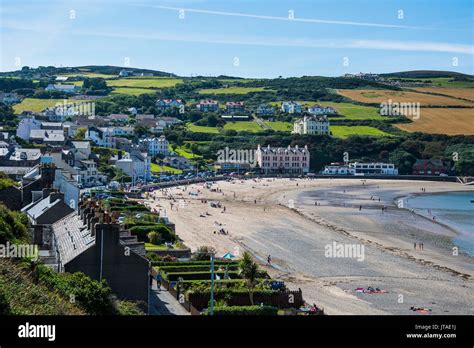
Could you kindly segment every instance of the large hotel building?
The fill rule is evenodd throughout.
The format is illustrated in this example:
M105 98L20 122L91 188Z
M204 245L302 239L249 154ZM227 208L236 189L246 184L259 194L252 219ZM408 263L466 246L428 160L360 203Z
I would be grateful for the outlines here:
M261 172L265 174L304 174L309 172L310 158L310 154L307 147L301 148L297 146L293 147L288 146L287 148L261 147L258 145L256 152L256 159Z

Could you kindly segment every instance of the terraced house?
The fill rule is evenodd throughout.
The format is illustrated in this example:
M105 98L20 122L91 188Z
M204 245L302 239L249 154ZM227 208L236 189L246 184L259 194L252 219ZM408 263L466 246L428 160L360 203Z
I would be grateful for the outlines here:
M261 147L259 144L256 151L256 157L259 168L265 174L304 174L309 172L310 160L310 154L307 146L301 148L297 146L293 147L289 146L286 148L276 148L269 145L266 147Z
M179 108L184 105L183 101L180 99L158 99L156 103L156 109L162 112L169 109L175 108Z

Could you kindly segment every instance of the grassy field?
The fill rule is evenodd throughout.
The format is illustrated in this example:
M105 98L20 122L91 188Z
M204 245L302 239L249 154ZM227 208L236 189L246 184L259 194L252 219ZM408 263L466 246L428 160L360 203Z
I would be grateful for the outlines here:
M363 106L350 103L340 103L326 102L322 102L321 105L335 108L339 114L344 116L345 118L353 120L373 120L371 119L379 120L386 119L379 114L379 109L375 107Z
M218 129L214 127L200 126L195 125L191 123L188 123L186 126L187 129L192 132L199 133L203 133L218 134L219 132L219 130Z
M160 88L173 87L178 84L183 82L183 79L169 78L160 78L156 77L154 78L149 77L147 78L124 78L113 80L108 80L107 85L111 87L125 87L148 88Z
M340 138L346 138L352 135L373 136L389 136L390 134L384 132L376 128L368 126L329 126L333 136Z
M263 87L229 87L227 88L203 89L199 90L199 94L246 94L252 92L256 92L273 91L271 90L266 89Z
M112 75L96 73L86 72L82 72L84 73L73 73L61 74L60 76L76 77L77 76L92 78L101 78L108 79L118 77L117 75Z
M452 78L444 78L441 77L437 78L415 78L411 79L405 78L390 78L388 79L397 80L419 80L425 82L430 85L433 86L443 87L454 88L465 88L474 87L474 82L466 81L452 81ZM432 82L427 82L430 81Z
M15 113L20 113L24 111L28 111L39 112L43 111L45 108L54 106L58 103L63 104L65 99L46 99L24 98L22 102L13 106ZM82 102L83 100L68 99L68 102L75 103Z
M265 121L265 124L269 126L272 129L276 131L289 132L291 132L293 129L293 124L289 122L277 121L269 122L271 121Z
M202 156L192 153L191 151L186 148L182 146L178 146L177 148L173 150L172 149L170 150L176 152L177 155L180 156L184 157L188 159L197 159L202 158Z
M161 166L155 163L151 163L151 172L155 174L166 173L181 174L182 172L182 170L175 168L167 166Z
M157 90L142 88L134 88L120 87L118 88L114 88L112 92L110 93L115 94L122 94L131 95L135 96L143 94L149 94L157 92L155 91Z
M237 121L235 122L230 122L225 124L224 129L225 130L234 130L238 132L245 131L254 133L262 131L262 129L256 122L250 121Z
M355 90L339 89L337 93L350 99L365 103L377 103L388 102L389 98L393 102L409 102L418 103L422 106L474 106L474 102L465 101L448 97L432 95L414 92L383 90Z
M435 134L439 134L456 135L460 134L469 135L474 135L474 109L459 109L451 108L447 109L439 108L422 108L419 119L415 120L411 123L397 125L398 128L409 132L421 132Z
M457 98L472 100L474 101L474 88L455 88L435 87L418 87L413 89L421 92L434 93L441 94Z

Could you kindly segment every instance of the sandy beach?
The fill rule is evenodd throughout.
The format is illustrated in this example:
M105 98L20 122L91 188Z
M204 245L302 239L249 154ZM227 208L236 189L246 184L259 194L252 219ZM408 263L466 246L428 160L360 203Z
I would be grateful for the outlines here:
M230 251L237 255L248 249L274 278L284 280L291 289L301 288L306 301L323 307L328 314L422 314L409 310L411 306L432 309L426 314L474 314L474 259L462 253L453 256L451 237L456 236L457 231L398 206L398 198L420 193L421 186L428 193L474 190L474 188L454 183L389 180L364 180L352 178L335 180L327 179L277 179L237 180L215 183L206 188L202 183L155 191L147 204L167 215L176 226L177 235L193 250L202 245L215 246L218 256ZM335 244L342 245L357 245L364 248L364 259L352 257L327 257L327 247ZM354 290L370 287L381 289L380 293L365 293ZM210 207L211 201L220 203L221 208ZM272 265L265 265L268 254L272 257ZM227 234L217 233L223 228ZM423 242L423 251L418 247Z

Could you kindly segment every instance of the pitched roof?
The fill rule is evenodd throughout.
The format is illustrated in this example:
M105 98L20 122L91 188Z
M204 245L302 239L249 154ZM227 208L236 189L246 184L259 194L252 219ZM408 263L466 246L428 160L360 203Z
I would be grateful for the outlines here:
M95 244L95 239L85 225L76 212L73 212L52 225L53 232L56 238L61 261L65 265L86 250Z

